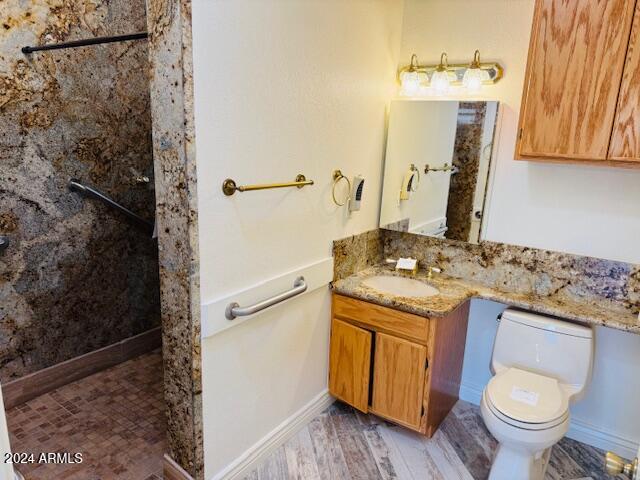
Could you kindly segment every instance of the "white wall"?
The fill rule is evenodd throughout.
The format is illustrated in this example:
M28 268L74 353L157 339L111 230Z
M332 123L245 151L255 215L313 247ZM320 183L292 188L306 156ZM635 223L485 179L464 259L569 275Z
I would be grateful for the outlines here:
M386 109L395 89L395 71L398 60L403 2L386 0L230 1L193 0L193 38L201 268L201 296L204 303L311 262L331 256L331 240L377 227ZM202 356L205 474L209 479L326 388L329 321L329 291L322 288L203 341ZM331 202L332 171L338 167L346 175L364 174L366 185L362 210L350 217ZM243 184L293 180L300 172L317 183L312 187L244 193L225 198L219 188L227 176Z
M405 6L400 64L407 64L412 53L416 53L422 62L437 62L441 51L447 51L450 62L469 61L475 49L479 49L485 60L499 60L505 69L505 76L498 84L485 88L485 97L500 101L503 112L497 153L494 158L496 166L485 239L630 262L640 264L640 214L640 172L617 168L568 165L547 165L513 160L519 110L526 63L534 0L407 0ZM626 440L640 442L640 420L633 403L640 391L640 377L637 373L640 357L640 336L598 327L596 334L597 350L593 384L586 398L572 409L575 425L590 425L604 433L609 440L618 436L622 445ZM482 389L489 377L488 365L495 328L495 315L504 306L487 302L473 302L463 377L466 387Z

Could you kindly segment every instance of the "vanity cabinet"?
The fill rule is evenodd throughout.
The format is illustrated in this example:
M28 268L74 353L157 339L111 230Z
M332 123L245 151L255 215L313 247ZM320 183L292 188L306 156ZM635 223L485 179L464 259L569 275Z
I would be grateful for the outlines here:
M606 163L627 166L640 166L640 52L637 46L640 27L640 4L633 0L582 1L560 2L553 0L537 0L535 8L520 118L516 155L517 159L561 162Z
M332 304L332 320L329 363L329 391L333 396L365 413L371 413L429 436L433 434L458 399L468 319L468 302L447 316L428 318L340 295L334 293Z

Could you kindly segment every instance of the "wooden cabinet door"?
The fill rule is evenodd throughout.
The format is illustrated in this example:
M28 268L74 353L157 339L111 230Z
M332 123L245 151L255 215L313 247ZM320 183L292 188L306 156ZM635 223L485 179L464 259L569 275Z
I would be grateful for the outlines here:
M369 389L372 333L368 331L333 318L332 324L330 345L329 380L329 390L332 395L365 413L368 411Z
M640 162L640 1L636 7L622 80L609 151L609 158L613 160Z
M380 333L376 334L373 385L372 411L381 416L387 418L414 429L419 430L421 421L426 368L427 351L426 347L406 340Z
M535 9L520 119L520 127L516 158L606 160L608 152L618 95L636 0L537 0Z

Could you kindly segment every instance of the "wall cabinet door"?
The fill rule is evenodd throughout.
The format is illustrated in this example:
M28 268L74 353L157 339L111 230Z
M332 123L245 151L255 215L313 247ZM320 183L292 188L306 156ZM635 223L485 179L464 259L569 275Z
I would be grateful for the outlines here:
M419 431L421 423L424 389L426 370L427 350L425 346L416 344L409 341L384 334L376 333L373 385L372 412Z
M368 412L369 388L372 336L371 332L333 318L332 324L330 345L329 390L332 395L363 412Z
M613 160L640 162L640 1L636 7L622 80L609 151L609 158Z
M521 111L519 136L516 158L603 160L607 159L618 96L636 0L538 0L536 4ZM629 122L622 117L621 122Z

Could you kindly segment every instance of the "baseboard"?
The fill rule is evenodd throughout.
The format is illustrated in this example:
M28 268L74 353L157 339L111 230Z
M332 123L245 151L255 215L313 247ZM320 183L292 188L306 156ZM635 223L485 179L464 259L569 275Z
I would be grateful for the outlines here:
M212 480L233 480L240 479L247 475L274 451L306 425L314 418L325 410L336 400L325 390L252 446L237 459L213 477Z
M176 462L166 453L163 458L163 476L164 480L193 480L193 477L187 472Z
M62 386L118 364L152 350L161 346L161 327L153 329L92 352L79 356L6 383L2 387L2 392L5 408L7 410Z
M570 428L567 437L606 451L611 451L627 459L632 459L636 457L638 452L638 443L626 438L624 438L611 431L597 427L580 419L572 418Z
M566 436L570 438L600 449L614 452L627 459L632 459L637 456L638 448L638 443L633 440L619 436L614 432L596 426L577 418L572 418L569 430ZM484 387L484 385L479 385L469 382L465 382L461 384L459 398L472 404L479 405Z

